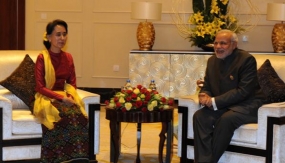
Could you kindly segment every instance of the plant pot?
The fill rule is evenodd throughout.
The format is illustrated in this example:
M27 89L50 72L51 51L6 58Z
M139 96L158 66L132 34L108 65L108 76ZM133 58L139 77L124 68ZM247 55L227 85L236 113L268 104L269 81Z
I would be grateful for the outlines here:
M214 44L208 44L204 45L201 45L201 48L205 51L214 52Z

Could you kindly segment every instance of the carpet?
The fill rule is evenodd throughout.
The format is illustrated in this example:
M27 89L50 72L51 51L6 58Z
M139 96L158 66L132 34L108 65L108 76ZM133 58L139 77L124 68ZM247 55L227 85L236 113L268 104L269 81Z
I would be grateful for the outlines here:
M142 123L141 130L141 142L140 155L141 163L158 163L158 154L159 134L161 130L161 123ZM136 160L137 152L137 148L136 144L137 142L136 123L121 123L121 154L119 158L119 163L132 163ZM105 119L105 109L102 105L100 113L100 148L99 153L96 157L99 163L110 163L110 136L109 121ZM181 161L177 155L177 142L176 138L173 138L173 154L172 158L171 163L178 163ZM174 116L174 124L177 123L177 119L178 115L177 113L177 109L175 109ZM166 150L164 147L164 159L165 157Z

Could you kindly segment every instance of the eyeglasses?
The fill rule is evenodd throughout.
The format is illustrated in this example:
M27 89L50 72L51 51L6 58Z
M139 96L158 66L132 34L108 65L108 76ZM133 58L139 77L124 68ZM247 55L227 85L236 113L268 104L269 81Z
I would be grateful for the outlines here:
M216 45L220 44L220 46L224 46L228 45L233 41L228 42L222 41L220 42L214 42L214 46L218 46Z

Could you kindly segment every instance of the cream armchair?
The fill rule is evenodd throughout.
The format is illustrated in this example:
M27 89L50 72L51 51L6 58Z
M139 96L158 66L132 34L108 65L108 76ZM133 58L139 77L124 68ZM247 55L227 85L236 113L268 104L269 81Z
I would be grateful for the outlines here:
M247 163L284 163L285 161L285 102L281 102L277 103L264 104L258 111L258 124L246 124L237 129L227 150L220 159L220 163L238 163L242 162ZM197 95L192 95L190 96L180 97L178 100L178 111L179 115L178 130L178 155L181 159L180 163L193 162L194 158L192 118L195 111L199 109ZM263 64L266 59L269 59L276 72L283 81L285 81L285 69L284 62L285 56L279 55L260 55L256 54L255 57L257 61L258 67Z
M42 135L41 125L36 122L34 117L26 104L20 99L7 89L1 86L0 87L0 124L1 128L0 133L0 162L4 162L13 161L17 162L20 160L29 160L29 163L34 162L39 162L41 147L41 133ZM83 90L77 89L79 95L84 101L86 110L88 114L89 122L90 152L90 159L96 160L96 156L99 152L99 130L100 98L98 94L91 93ZM35 61L39 51L26 51L0 51L0 81L6 79L19 65L23 60L26 54L28 54Z

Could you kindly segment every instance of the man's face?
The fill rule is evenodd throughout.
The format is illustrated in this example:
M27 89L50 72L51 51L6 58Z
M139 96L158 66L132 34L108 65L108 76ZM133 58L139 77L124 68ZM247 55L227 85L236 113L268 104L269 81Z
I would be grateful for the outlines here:
M223 59L230 55L237 46L237 42L233 41L231 41L231 34L229 33L223 32L225 33L221 33L217 34L214 43L214 48L217 58Z

